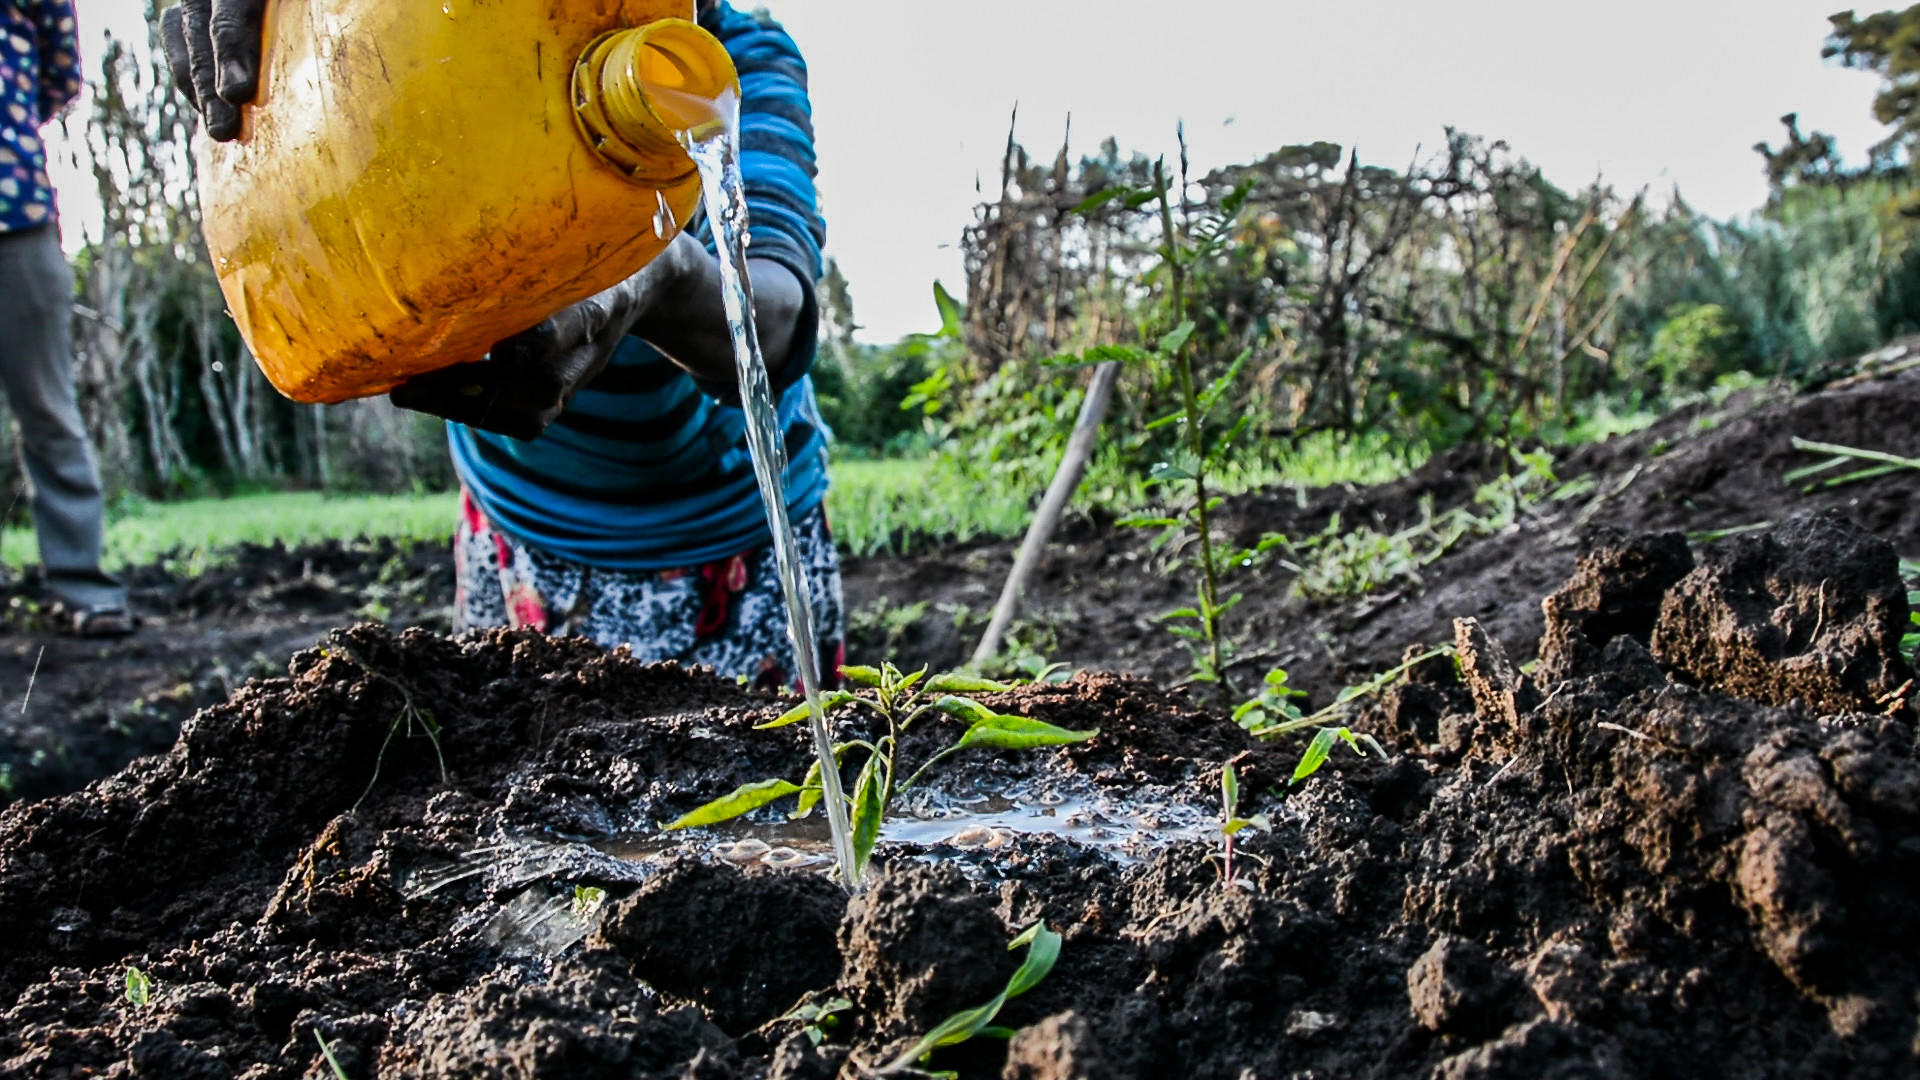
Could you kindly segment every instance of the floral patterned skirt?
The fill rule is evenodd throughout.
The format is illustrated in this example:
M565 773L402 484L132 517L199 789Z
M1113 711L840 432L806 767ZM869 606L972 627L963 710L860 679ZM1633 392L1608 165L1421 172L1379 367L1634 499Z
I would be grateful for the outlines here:
M660 571L613 570L580 564L521 543L496 530L463 489L454 549L457 582L453 630L506 626L535 629L555 636L581 635L607 648L626 645L636 659L711 666L724 677L745 677L757 689L796 688L798 675L772 545L700 566ZM839 564L822 507L793 522L799 559L810 585L823 682L835 688L844 658L845 617Z

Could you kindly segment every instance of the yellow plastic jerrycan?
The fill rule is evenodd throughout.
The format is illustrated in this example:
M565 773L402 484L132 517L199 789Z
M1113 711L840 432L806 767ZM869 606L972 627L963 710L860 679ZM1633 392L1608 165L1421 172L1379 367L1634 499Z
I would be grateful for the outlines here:
M700 180L676 133L719 121L739 82L723 45L692 22L693 0L274 0L268 5L260 96L244 113L242 135L232 144L202 139L197 149L205 236L231 314L266 375L288 398L327 403L384 392L415 375L479 358L495 343L629 276L665 248L700 203Z

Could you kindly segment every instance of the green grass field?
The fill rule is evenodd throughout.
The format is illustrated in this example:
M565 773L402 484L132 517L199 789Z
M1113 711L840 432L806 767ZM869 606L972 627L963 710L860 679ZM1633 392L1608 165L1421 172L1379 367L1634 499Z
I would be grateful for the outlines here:
M450 539L456 504L455 494L351 495L299 492L254 494L166 503L130 502L109 512L106 562L110 568L169 560L188 571L208 564L219 552L245 542L296 545L332 539L389 538L404 542L443 543ZM848 555L897 554L932 543L1018 536L1024 529L1041 490L999 481L973 479L950 463L936 459L837 461L827 507L841 550ZM1321 440L1254 466L1224 470L1216 488L1227 494L1280 483L1314 487L1338 483L1375 484L1402 474L1422 459L1399 459L1381 443ZM1126 511L1148 504L1155 493L1138 477L1097 461L1074 505ZM38 561L37 545L31 527L17 526L0 533L0 561L15 569Z

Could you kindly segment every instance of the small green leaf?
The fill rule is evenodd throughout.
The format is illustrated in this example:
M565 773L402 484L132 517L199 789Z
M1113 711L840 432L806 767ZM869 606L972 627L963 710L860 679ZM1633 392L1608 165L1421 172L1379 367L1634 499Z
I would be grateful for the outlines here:
M1251 348L1242 351L1223 373L1198 394L1198 404L1203 415L1210 413L1217 403L1232 386L1239 376L1252 352Z
M1183 320L1180 324L1163 336L1157 344L1156 351L1165 356L1172 356L1183 348L1196 329L1195 323L1191 320Z
M129 966L125 971L125 999L137 1008L146 1008L151 1002L152 980L136 966Z
M1255 183L1251 178L1238 183L1235 188L1221 199L1219 209L1223 227L1231 222L1245 203L1253 189Z
M1012 689L1011 684L984 678L957 673L946 673L933 676L928 682L926 689L928 693L951 694L984 693L1004 692Z
M589 916L603 904L606 898L606 891L600 887L576 884L573 888L573 895L570 912L576 917L584 918Z
M1229 762L1222 767L1222 776L1221 780L1224 806L1230 816L1238 806L1239 800L1239 786L1237 773Z
M1153 354L1136 346L1120 344L1100 344L1088 348L1082 355L1084 364L1095 364L1113 362L1128 364L1145 363L1153 358Z
M804 778L796 807L790 816L791 820L799 820L808 817L823 796L822 773L819 762L816 758L809 767L808 772ZM833 748L833 754L836 765L843 761L846 752L854 743L840 743Z
M771 779L742 785L731 793L708 803L664 826L669 831L712 824L738 817L789 795L801 792L804 788L784 779Z
M930 668L924 664L920 669L910 674L899 676L894 689L895 693L902 693L910 689L926 677Z
M1290 783L1296 784L1313 775L1325 762L1338 736L1337 731L1331 728L1324 728L1319 731L1309 745L1293 774Z
M1029 945L1033 942L1044 927L1044 920L1033 924L1009 942L1007 948L1010 952Z
M1107 203L1132 193L1132 189L1124 185L1116 185L1105 188L1086 197L1072 209L1071 213L1084 215L1103 206Z
M934 710L974 723L996 715L984 705L965 697L948 695L938 698L928 706Z
M1186 469L1170 462L1156 462L1151 468L1149 474L1149 481L1160 482L1187 480L1194 480L1194 474Z
M755 726L754 730L769 730L790 725L807 718L810 711L810 704L804 701L785 712L773 721ZM836 690L823 693L820 700L823 713L854 700L854 695L848 691Z
M1061 936L1037 922L1014 941L1008 948L1026 947L1028 951L1020 967L1009 981L1007 987L984 1005L954 1014L924 1036L892 1063L880 1070L881 1074L899 1071L910 1063L923 1058L938 1047L958 1044L985 1032L1007 1000L1029 991L1047 976L1057 961L1061 946Z
M965 732L954 748L963 749L980 746L1004 749L1025 749L1085 742L1098 735L1098 729L1072 730L1029 718L995 715L977 722Z
M843 665L841 669L842 676L851 681L867 686L878 688L881 684L881 672L873 667L858 665Z
M1062 945L1062 935L1041 925L1033 935L1023 962L1008 984L1005 996L1010 999L1021 995L1030 990L1045 978L1057 961Z
M851 826L856 880L863 875L879 836L885 809L880 755L876 753L869 757L861 772L855 788L853 815Z
M1182 524L1178 519L1167 517L1139 516L1132 516L1119 519L1115 522L1116 526L1126 528L1161 528L1178 526Z
M942 324L939 335L956 341L962 336L964 327L964 313L961 305L945 288L940 282L936 281L933 287L935 303L941 318Z

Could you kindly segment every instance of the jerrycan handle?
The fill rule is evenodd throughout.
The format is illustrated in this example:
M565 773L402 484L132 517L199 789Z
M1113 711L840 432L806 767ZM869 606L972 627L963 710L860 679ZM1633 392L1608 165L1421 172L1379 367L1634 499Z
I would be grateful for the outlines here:
M686 19L666 18L639 27L609 31L590 41L573 68L572 89L576 125L592 151L638 184L668 186L688 179L696 170L682 143L683 136L698 138L715 125L731 125L739 94L739 77L724 46L704 29Z

